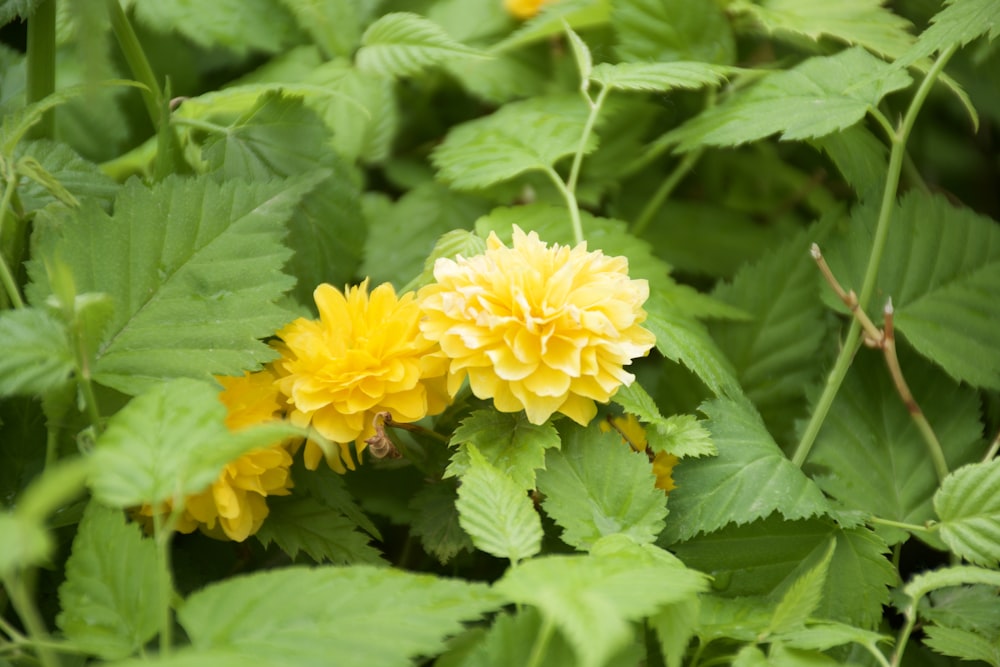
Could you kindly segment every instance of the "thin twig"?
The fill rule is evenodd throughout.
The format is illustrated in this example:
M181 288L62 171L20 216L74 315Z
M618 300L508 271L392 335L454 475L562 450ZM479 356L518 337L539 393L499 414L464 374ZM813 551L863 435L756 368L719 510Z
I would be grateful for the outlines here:
M1000 448L1000 432L998 432L997 435L992 442L983 459L983 462L987 462L991 460L997 453Z

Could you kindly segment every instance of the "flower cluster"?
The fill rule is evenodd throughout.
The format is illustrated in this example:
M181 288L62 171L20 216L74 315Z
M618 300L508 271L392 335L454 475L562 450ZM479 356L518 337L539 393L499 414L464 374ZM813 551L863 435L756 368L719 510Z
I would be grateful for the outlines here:
M491 232L485 253L470 258L438 259L434 267L435 282L419 290L419 300L425 316L419 327L427 338L439 344L448 361L448 390L453 396L467 376L473 393L482 399L492 398L496 408L504 413L525 410L530 423L542 424L555 413L561 413L586 426L596 413L595 401L608 402L619 386L631 384L635 377L622 368L650 351L656 341L652 333L640 326L647 316L642 306L648 296L647 281L629 279L627 258L606 256L600 251L588 252L585 242L572 247L544 244L535 232L527 234L515 226L512 247L508 248Z
M609 432L613 429L619 433L626 444L630 445L635 452L649 453L645 429L634 415L628 414L623 416L612 416L605 422L601 422L600 427L603 432ZM678 461L677 457L666 452L659 452L652 456L652 470L656 479L655 486L667 493L676 488L672 475L673 470Z

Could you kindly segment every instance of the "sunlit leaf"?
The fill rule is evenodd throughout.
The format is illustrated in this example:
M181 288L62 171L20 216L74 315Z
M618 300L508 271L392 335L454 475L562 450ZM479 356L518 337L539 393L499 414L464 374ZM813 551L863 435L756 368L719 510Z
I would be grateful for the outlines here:
M552 424L533 425L529 422L523 413L501 413L494 410L479 410L464 419L452 435L451 444L460 446L452 455L446 476L462 475L469 469L470 463L469 445L473 445L487 462L509 477L523 489L534 488L536 471L545 467L545 449L561 446L559 436Z
M940 534L942 539L955 554L973 563L986 566L995 566L1000 559L1000 458L989 462L967 465L951 473L941 484L934 496L934 507L940 519Z
M69 337L64 324L42 309L25 308L0 312L0 338L3 342L4 351L0 358L0 395L27 394L43 394L66 383L75 367L74 356L70 347Z

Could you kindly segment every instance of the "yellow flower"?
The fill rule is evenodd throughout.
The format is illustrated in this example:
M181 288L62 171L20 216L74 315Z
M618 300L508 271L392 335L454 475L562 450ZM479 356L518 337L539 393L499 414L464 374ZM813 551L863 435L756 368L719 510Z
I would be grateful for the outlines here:
M504 6L508 13L517 19L524 20L534 17L539 13L541 6L554 0L504 0Z
M269 512L265 497L273 495L288 495L292 484L288 470L294 461L284 442L272 446L251 451L228 463L214 483L207 490L186 498L185 509L177 525L177 531L188 533L199 528L209 535L241 542L258 530ZM241 377L216 377L224 387L219 397L227 409L226 425L233 431L279 418L281 409L275 375L267 369L256 373L246 373ZM140 515L150 517L153 510L147 506L139 511Z
M445 389L446 360L438 354L437 345L420 334L419 325L421 312L411 292L398 297L390 283L379 285L369 295L367 281L342 293L328 284L320 285L313 294L320 316L319 320L297 319L276 334L284 343L277 346L283 357L275 363L279 376L279 388L287 398L290 420L298 426L312 425L321 435L340 445L340 457L327 458L328 464L337 472L345 472L345 466L355 469L349 446L353 442L359 455L366 445L366 439L375 435L374 418L380 412L388 412L394 421L408 423L441 412L449 402ZM305 453L306 467L316 469L323 454L318 446L308 441Z
M634 451L652 454L647 449L648 445L645 430L635 416L629 413L623 416L609 416L608 421L600 423L600 429L604 432L609 432L613 429L619 432L624 442L630 445ZM672 472L679 459L675 456L666 452L659 452L652 458L652 470L656 478L655 486L668 493L677 487L672 477Z
M648 296L647 281L629 279L627 259L587 251L586 245L546 247L534 231L527 235L515 225L512 248L508 248L491 232L485 253L471 258L438 259L434 267L435 282L421 289L418 298L426 316L420 327L427 337L440 343L442 352L449 358L448 390L453 396L468 376L472 392L481 399L492 398L498 411L515 412L524 409L531 424L542 424L557 411L586 426L596 413L595 401L608 402L619 386L631 384L635 377L622 368L635 358L647 354L656 341L652 333L640 326L647 316L642 306Z

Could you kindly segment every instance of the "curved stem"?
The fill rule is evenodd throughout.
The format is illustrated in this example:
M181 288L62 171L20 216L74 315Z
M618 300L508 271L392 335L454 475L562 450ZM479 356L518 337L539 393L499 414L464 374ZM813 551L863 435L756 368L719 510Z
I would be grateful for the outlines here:
M874 516L869 518L870 523L892 527L899 528L908 532L914 532L929 533L934 530L926 526L895 521Z
M586 148L586 144L592 132L598 116L605 100L610 90L607 86L602 88L595 101L590 104L590 113L585 124L583 132L576 152L574 156L568 180L566 184L567 188L570 192L575 193L576 188L581 168L583 155Z
M142 96L146 109L154 128L159 128L162 121L160 111L160 101L163 97L163 93L137 36L130 22L118 0L107 0L106 4L112 28L126 61L136 80L145 85L148 90L142 90Z
M24 308L24 302L21 296L13 273L8 265L5 253L0 248L0 280L3 284L6 293L15 308ZM3 228L17 184L18 176L12 167L7 175L7 182L0 205L0 239L3 239Z
M677 186L689 172L704 152L705 148L701 147L693 151L688 152L680 162L661 184L650 200L648 201L632 226L632 233L636 236L641 236L648 226L655 214Z
M44 622L33 600L24 577L26 573L21 572L4 577L3 582L15 610L25 627L32 646L36 651L40 662L43 667L59 667L60 661L46 641L49 635Z
M578 204L574 192L568 188L559 175L553 168L548 167L545 171L562 195L569 211L575 244L581 244L585 239L582 228L581 218Z
M890 134L891 148L890 158L876 230L858 301L861 310L866 307L875 289L879 266L884 250L895 204L906 144L918 114L934 83L948 61L958 47L954 45L940 54L916 92L898 129ZM806 460L850 365L860 337L861 326L856 319L851 323L848 335L829 375L821 395L793 455L792 461L800 467Z
M528 661L526 667L537 667L542 664L542 659L544 656L549 642L554 629L554 624L550 617L545 617L543 624L535 641Z

